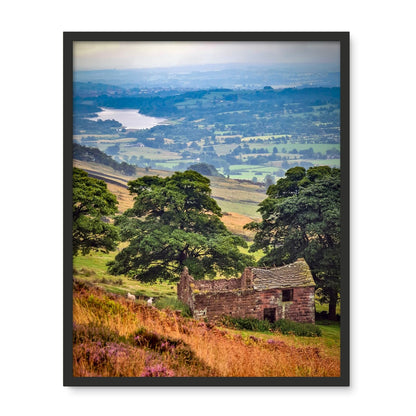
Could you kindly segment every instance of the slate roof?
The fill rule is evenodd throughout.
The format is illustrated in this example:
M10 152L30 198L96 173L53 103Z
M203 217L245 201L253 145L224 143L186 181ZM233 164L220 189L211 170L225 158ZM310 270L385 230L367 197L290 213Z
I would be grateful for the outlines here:
M276 268L252 268L253 280L253 285L255 290L263 290L275 288L286 288L305 287L316 286L309 267L304 259L298 259L296 262Z

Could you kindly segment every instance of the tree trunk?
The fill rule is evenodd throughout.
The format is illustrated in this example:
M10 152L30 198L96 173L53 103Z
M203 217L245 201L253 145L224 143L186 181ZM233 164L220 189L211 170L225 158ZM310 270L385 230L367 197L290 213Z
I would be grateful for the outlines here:
M331 293L330 297L328 315L329 315L329 319L335 321L336 319L336 310L337 300L337 296L336 292L332 293Z

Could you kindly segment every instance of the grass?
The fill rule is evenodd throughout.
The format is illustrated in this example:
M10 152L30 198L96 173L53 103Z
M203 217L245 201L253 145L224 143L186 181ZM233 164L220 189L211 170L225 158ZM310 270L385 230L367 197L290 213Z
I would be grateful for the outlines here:
M73 371L75 377L91 377L95 376L116 377L173 377L337 377L340 373L339 348L324 336L317 338L297 337L275 333L255 333L222 328L184 317L170 309L161 310L114 295L108 294L97 288L76 282L74 286L73 329Z
M223 212L230 212L235 213L246 216L252 218L260 218L259 214L257 211L258 205L254 203L245 203L221 200L218 200L217 203L221 208ZM236 232L239 234L245 232L241 228L240 232Z
M112 293L124 296L129 292L135 295L138 299L145 300L152 296L156 305L160 302L165 305L169 303L174 304L177 298L176 293L176 283L162 282L154 284L143 283L124 276L113 276L108 273L106 265L107 262L114 259L116 252L108 253L93 253L83 256L76 256L73 260L74 277L82 282L89 283L95 283L96 286Z
M278 138L285 137L292 137L292 135L288 135L284 134L285 135L279 134L265 134L267 135L257 136L253 136L243 137L242 140L244 142L248 142L256 140L262 140L266 141L273 138L274 137Z
M315 304L315 308L316 312L328 312L328 305L326 304L322 304L318 301L316 299ZM338 302L336 309L336 314L340 315L341 314L341 310L340 305Z
M321 166L325 164L331 167L340 168L340 159L325 159L323 160L311 160L311 163L315 164L313 165L316 166Z
M260 250L254 252L250 252L249 250L253 243L251 242L248 243L248 248L243 248L241 247L239 248L240 252L254 256L256 262L261 259L264 255L264 253Z
M106 263L115 257L116 252L106 253L94 253L74 258L74 276L77 282L74 288L74 375L82 377L99 376L137 377L142 376L196 376L236 376L240 377L255 376L291 376L330 377L339 375L340 345L339 323L319 322L317 326L321 331L321 337L306 337L276 332L262 332L211 326L189 318L189 308L177 300L176 283L162 282L148 285L123 276L117 277L107 274ZM127 291L137 296L136 303L126 300ZM154 297L154 307L146 306L147 297ZM261 252L255 252L256 259L262 256Z

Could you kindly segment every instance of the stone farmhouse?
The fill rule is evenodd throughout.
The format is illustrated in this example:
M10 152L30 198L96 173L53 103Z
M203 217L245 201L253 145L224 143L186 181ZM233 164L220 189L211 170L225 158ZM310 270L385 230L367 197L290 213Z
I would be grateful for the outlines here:
M246 268L240 278L216 280L195 280L189 273L186 266L181 274L180 281L177 286L178 298L190 307L194 317L198 319L205 318L212 321L226 315L234 317L250 317L273 322L279 319L285 319L305 323L315 323L315 305L314 301L315 285L310 269L304 259L298 259L296 262L276 268Z

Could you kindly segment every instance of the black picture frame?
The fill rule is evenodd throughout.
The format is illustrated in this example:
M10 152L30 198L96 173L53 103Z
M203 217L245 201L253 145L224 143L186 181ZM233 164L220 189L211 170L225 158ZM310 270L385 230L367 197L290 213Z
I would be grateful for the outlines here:
M350 122L349 109L350 96L349 51L349 32L64 32L63 37L64 103L63 156L64 166L63 185L64 249L63 292L64 308L63 361L64 373L63 382L64 386L350 386L350 318L349 263L350 259L349 244L349 163L349 126ZM342 313L341 336L341 377L264 377L247 377L243 378L225 377L208 377L120 378L90 377L74 377L72 371L72 209L72 137L73 121L72 117L73 105L73 41L282 41L331 41L340 43L341 108L340 117L341 151L341 236L342 251L341 274Z

